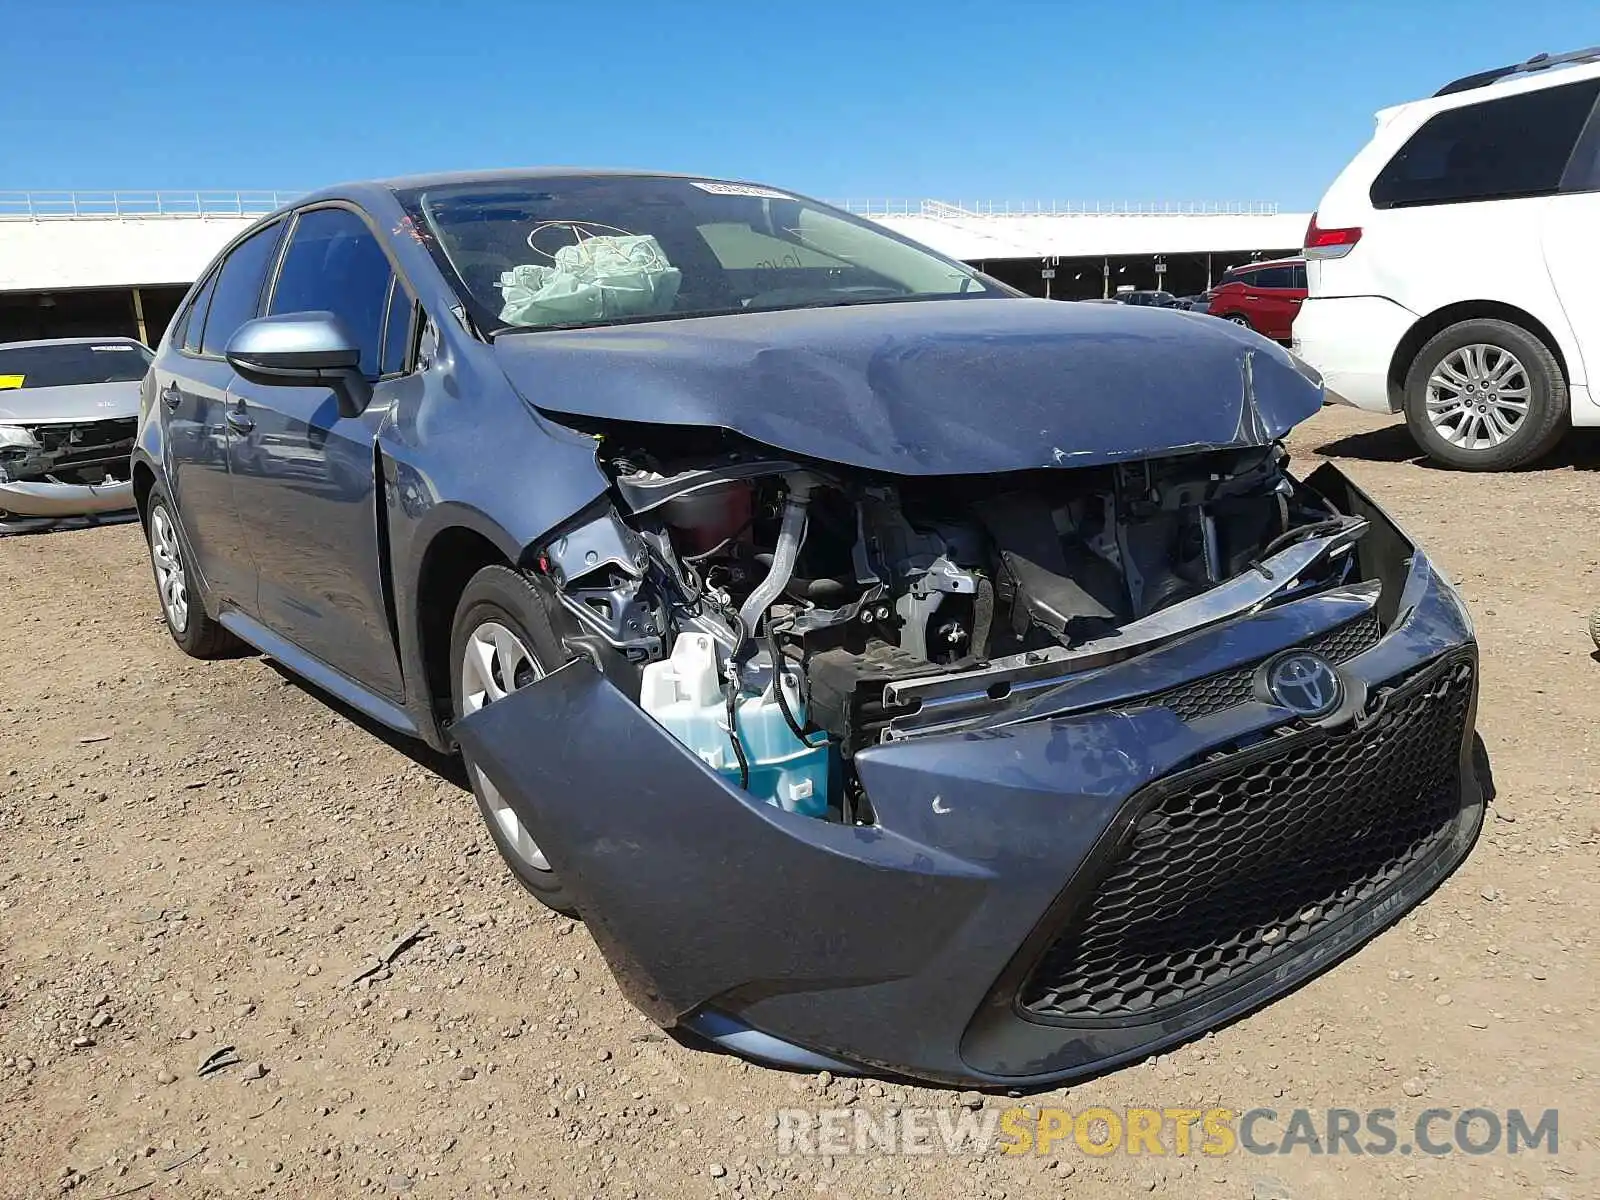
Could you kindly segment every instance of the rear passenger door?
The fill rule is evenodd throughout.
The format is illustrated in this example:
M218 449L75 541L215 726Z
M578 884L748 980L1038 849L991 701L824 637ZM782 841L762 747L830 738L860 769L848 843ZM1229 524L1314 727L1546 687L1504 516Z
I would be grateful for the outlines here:
M259 572L258 601L260 619L268 628L371 692L402 702L401 676L384 600L375 473L375 447L378 431L392 409L398 384L408 369L416 306L362 215L349 207L333 204L300 212L295 218L267 304L269 314L321 311L335 313L362 347L362 369L374 386L373 402L358 418L341 417L333 391L314 387L274 387L234 378L228 397L241 422L232 460L235 501Z
M1293 319L1299 308L1299 297L1293 291L1292 266L1280 265L1261 268L1253 272L1247 279L1245 310L1257 331L1270 338L1284 341L1289 338Z
M187 310L179 316L167 349L153 368L163 431L164 473L191 556L212 596L217 602L253 613L256 599L255 567L235 512L229 471L230 441L235 438L226 388L234 373L222 355L227 342L239 325L256 315L265 281L286 222L277 221L240 242L221 261L197 291Z

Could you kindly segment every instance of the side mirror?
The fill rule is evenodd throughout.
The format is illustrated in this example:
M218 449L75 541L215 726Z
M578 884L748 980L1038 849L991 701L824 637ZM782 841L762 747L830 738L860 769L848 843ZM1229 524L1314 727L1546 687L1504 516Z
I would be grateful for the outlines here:
M227 343L225 359L241 377L255 383L272 386L327 387L335 392L341 417L358 417L372 400L372 388L360 369L360 348L341 320L331 312L302 312L258 318L245 322Z

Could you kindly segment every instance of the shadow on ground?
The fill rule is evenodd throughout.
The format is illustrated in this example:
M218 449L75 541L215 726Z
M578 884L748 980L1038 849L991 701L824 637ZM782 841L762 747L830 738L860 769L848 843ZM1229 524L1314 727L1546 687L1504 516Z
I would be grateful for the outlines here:
M1416 461L1422 456L1403 421L1389 425L1341 437L1315 447L1315 453L1326 457L1396 463Z
M305 680L264 654L261 659L284 680L331 709L442 779L464 790L471 787L459 756L440 753L421 740L393 730Z
M1427 470L1449 470L1433 463L1423 456L1403 421L1397 419L1393 424L1337 438L1315 447L1315 453L1324 457L1388 463L1412 463ZM1600 471L1600 429L1583 428L1569 431L1552 452L1525 469L1530 472L1559 470Z

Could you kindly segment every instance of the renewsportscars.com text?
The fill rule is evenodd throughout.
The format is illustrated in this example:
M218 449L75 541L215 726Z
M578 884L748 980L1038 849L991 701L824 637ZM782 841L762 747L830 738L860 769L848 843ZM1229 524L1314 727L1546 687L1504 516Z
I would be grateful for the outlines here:
M1119 1154L1156 1156L1291 1155L1339 1155L1352 1156L1559 1153L1559 1110L1427 1108L1408 1115L1392 1109L1306 1108L1090 1107L1079 1110L1028 1105L977 1111L943 1108L909 1108L877 1114L857 1108L778 1110L775 1123L777 1152L784 1155L902 1154L907 1155L1059 1155L1075 1152L1095 1157Z

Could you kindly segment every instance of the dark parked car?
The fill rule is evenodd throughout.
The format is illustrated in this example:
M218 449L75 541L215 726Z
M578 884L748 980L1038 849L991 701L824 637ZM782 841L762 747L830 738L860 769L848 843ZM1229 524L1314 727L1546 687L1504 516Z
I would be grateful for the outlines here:
M1308 294L1305 260L1296 258L1250 264L1229 269L1206 295L1210 313L1279 341L1290 341L1294 319Z
M1162 290L1131 290L1117 293L1111 298L1118 302L1141 307L1176 307L1179 299L1172 293Z
M520 881L546 904L584 916L627 996L660 1023L765 1061L1000 1085L1062 1080L1151 1053L1260 1004L1335 961L1415 903L1468 853L1484 809L1471 754L1478 661L1465 607L1410 539L1331 464L1296 479L1278 439L1321 406L1321 386L1286 352L1219 321L1029 299L865 221L775 188L694 178L551 172L420 178L333 188L259 222L225 250L187 297L146 381L133 476L165 619L180 648L210 657L240 638L379 722L463 755L488 832Z

